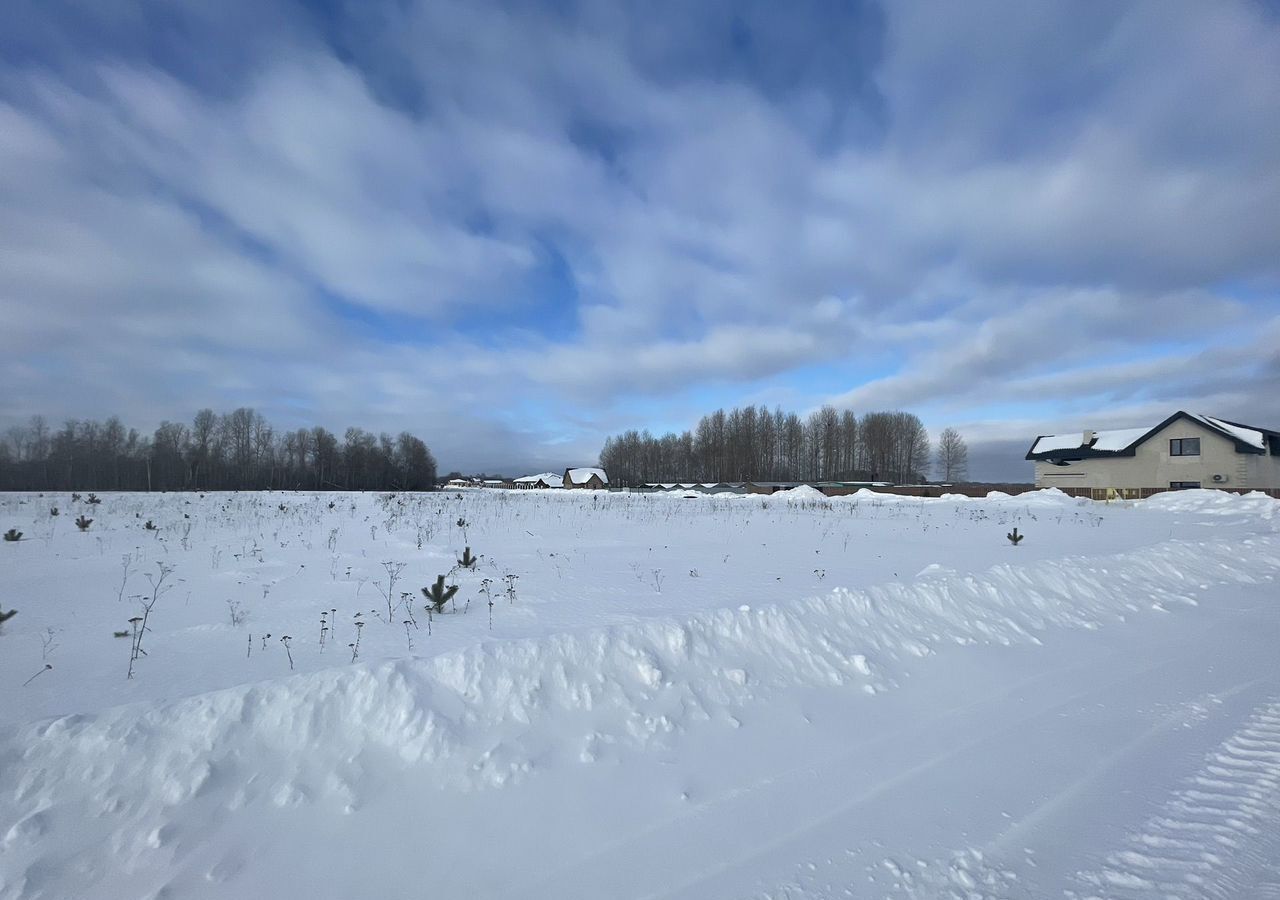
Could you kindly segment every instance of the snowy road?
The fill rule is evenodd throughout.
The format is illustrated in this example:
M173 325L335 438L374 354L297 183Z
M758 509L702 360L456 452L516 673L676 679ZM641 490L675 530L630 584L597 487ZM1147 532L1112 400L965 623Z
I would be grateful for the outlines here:
M579 580L561 602L553 591L576 576L536 548L526 558L527 609L508 605L510 633L488 639L479 618L437 623L453 637L430 656L392 654L354 665L295 648L306 674L236 683L232 667L207 672L208 688L54 719L32 718L0 730L0 899L156 897L833 898L1264 898L1280 896L1280 550L1274 502L1207 495L1098 512L1103 524L1062 531L1060 553L990 554L983 522L1010 514L1008 499L970 506L918 500L908 516L819 508L739 515L740 531L784 523L800 531L798 567L811 567L815 543L834 572L839 529L852 521L865 541L886 530L879 570L847 587L770 603L735 603L733 583L714 583L709 565L686 583L724 597L685 612L652 614L643 595L630 596L631 619L610 605L595 619L567 628L563 609L582 610ZM978 522L940 567L935 545L901 540L902 521L929 534L931 523ZM633 528L641 499L599 513L601 548L583 552L609 573L607 552L630 552L606 527ZM192 595L172 635L209 634L235 648L236 667L246 665L235 628L197 625L200 581L192 578ZM697 512L670 541L703 561L715 555L695 541L720 539ZM1078 514L1079 502L1045 498L1037 522ZM157 654L153 666L170 665L183 686L203 676ZM30 703L75 702L48 689ZM884 580L891 565L920 574ZM560 498L539 515L560 519Z

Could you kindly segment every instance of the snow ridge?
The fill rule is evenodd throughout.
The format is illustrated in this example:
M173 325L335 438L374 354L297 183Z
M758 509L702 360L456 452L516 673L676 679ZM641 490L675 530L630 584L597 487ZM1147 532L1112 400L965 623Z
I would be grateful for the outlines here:
M431 658L342 668L223 690L162 704L126 706L0 730L0 847L7 862L0 883L2 900L41 895L77 895L109 874L157 865L184 848L171 845L166 825L181 806L188 841L225 825L228 812L259 804L280 807L320 804L348 814L393 786L391 773L460 789L493 789L520 779L536 765L596 763L620 746L659 747L668 735L698 720L735 724L733 714L752 699L803 684L843 684L870 694L892 688L907 670L945 644L1038 643L1037 633L1051 627L1093 628L1137 614L1194 603L1197 591L1207 584L1254 583L1280 574L1280 543L1267 536L1228 541L1166 542L1133 553L997 566L976 577L932 569L917 579L752 609L747 606L529 640L487 643ZM1280 760L1280 754L1256 743L1280 738L1280 709L1271 709L1224 754L1234 759ZM1249 775L1260 785L1279 774L1267 767ZM1257 801L1246 791L1235 796L1241 809Z
M1254 875L1274 860L1280 841L1276 826L1280 818L1280 699L1273 699L1256 710L1242 728L1206 757L1203 767L1120 850L1108 856L1101 871L1081 873L1080 880L1105 897L1120 900L1158 896L1175 900L1243 897L1254 882Z

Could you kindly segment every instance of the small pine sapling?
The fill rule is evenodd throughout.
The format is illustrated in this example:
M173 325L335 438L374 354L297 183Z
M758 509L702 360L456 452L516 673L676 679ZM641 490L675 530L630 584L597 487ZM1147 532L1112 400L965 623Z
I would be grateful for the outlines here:
M55 506L50 508L50 515L53 517L60 515L59 508Z
M434 585L430 588L425 587L420 590L429 603L429 610L439 613L443 611L444 605L455 596L458 589L457 585L444 586L445 575L439 575Z
M472 554L469 546L464 548L464 553L458 561L458 565L464 568L473 569L478 561L478 558Z
M88 530L93 521L94 520L81 515L80 514L75 521L76 526L83 532Z
M144 525L144 529L150 531L158 531L158 527L154 524L152 520L148 519Z
M97 497L95 493L90 493L87 498L87 502L92 505L97 505L101 503L101 499Z
M1017 528L1016 525L1012 531L1006 535L1006 536L1011 543L1016 546L1022 541L1025 535L1020 535Z
M16 542L21 540L23 533L14 528L10 528L3 536L4 541L9 542Z

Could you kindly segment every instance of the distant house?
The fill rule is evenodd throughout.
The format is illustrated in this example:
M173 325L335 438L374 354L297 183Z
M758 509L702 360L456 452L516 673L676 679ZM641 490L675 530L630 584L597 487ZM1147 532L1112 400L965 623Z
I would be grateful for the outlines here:
M513 486L517 489L540 489L559 488L563 487L563 476L552 473L540 473L542 474L525 476L514 479Z
M1037 437L1025 458L1035 462L1036 487L1082 488L1140 496L1143 491L1195 488L1255 489L1274 490L1280 487L1280 432L1212 417L1179 411L1157 425L1106 431L1089 430Z
M446 483L446 487L451 488L471 487L473 485L470 480L463 478L455 478L450 480Z
M608 476L602 468L570 468L565 471L563 478L563 488L594 489L598 490L607 488L609 484Z

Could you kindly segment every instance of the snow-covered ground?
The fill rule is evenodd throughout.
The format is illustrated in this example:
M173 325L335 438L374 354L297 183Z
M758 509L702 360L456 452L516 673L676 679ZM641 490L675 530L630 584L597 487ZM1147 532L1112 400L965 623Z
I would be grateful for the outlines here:
M1280 501L1193 491L1108 506L1045 492L1009 498L924 500L867 494L829 501L804 490L768 498L469 490L430 495L270 494L105 495L96 507L63 495L0 495L0 531L17 527L24 540L0 544L0 608L19 610L0 633L0 898L503 897L1280 898ZM442 574L460 589L442 614L428 617L420 591ZM154 598L130 680L133 619ZM472 570L457 566L465 546L480 557ZM1015 525L1027 538L1015 548L1004 536Z

